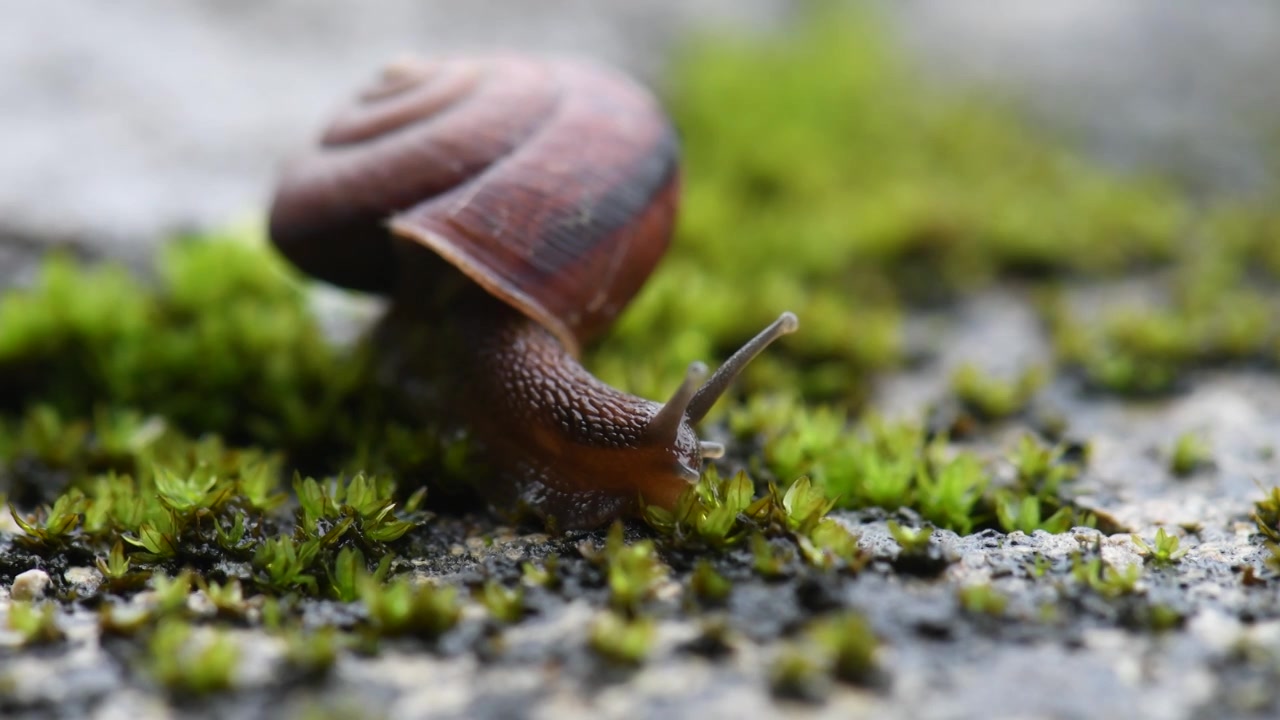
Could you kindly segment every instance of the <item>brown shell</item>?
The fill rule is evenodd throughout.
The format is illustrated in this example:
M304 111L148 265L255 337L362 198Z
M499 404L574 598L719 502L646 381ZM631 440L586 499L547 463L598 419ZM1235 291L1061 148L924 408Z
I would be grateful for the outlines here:
M281 251L303 270L338 285L379 292L412 293L433 287L434 278L398 278L388 226L393 234L433 249L480 285L553 331L575 356L581 345L602 332L639 289L668 245L678 196L678 146L672 125L648 91L620 74L582 61L495 56L434 61L404 60L389 66L380 82L339 115L324 134L320 149L290 165L277 191L270 218L271 236Z

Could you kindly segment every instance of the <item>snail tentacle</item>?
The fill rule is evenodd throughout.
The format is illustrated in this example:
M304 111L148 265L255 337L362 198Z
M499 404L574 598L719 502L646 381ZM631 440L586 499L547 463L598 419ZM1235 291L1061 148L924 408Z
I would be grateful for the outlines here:
M715 372L694 395L687 408L688 421L693 425L701 420L746 366L769 345L784 335L797 331L799 325L797 317L792 312L784 312L775 321L746 343L718 368Z
M684 379L667 402L649 422L645 431L648 439L656 443L674 442L690 402L694 397L700 384L707 378L708 367L700 361L694 361L689 365Z

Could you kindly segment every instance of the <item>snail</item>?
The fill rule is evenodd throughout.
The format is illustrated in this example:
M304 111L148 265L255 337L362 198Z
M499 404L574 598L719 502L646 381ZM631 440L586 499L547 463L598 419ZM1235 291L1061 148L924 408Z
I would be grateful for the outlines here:
M269 230L276 248L302 271L339 286L390 295L392 308L380 331L436 406L459 420L484 449L491 474L482 488L494 506L524 506L560 529L593 527L638 509L640 501L670 507L699 477L703 459L721 457L724 446L700 440L693 429L747 363L771 342L798 327L794 314L784 313L710 375L700 361L690 364L683 381L665 404L639 398L607 386L578 364L582 347L603 333L640 288L663 254L672 234L679 192L678 142L673 126L650 92L620 73L584 61L506 56L398 60L329 125L316 150L287 164L270 209Z

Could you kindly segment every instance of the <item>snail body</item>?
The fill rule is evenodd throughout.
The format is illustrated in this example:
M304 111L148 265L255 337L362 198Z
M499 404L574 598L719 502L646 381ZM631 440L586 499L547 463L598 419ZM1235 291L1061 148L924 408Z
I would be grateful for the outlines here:
M669 120L646 90L615 72L577 61L500 57L394 62L379 81L329 126L318 150L290 165L279 185L269 218L271 237L282 253L303 270L337 285L388 294L394 306L382 333L411 375L433 381L440 411L455 417L483 447L493 472L484 487L494 505L526 507L561 528L594 526L635 509L638 500L668 506L698 477L703 458L719 456L723 447L699 441L693 429L743 366L772 340L796 327L795 317L787 313L733 356L704 384L706 366L694 362L681 385L666 404L637 398L602 383L579 365L580 348L603 333L643 284L669 244L679 194L678 143Z

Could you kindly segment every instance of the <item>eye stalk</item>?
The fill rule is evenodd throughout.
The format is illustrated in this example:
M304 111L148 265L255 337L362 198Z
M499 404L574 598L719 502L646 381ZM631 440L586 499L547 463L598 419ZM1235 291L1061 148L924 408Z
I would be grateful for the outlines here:
M686 410L690 424L695 424L701 420L746 366L767 347L782 336L795 332L799 326L797 316L790 312L784 312L777 319L744 345L719 367L700 389L695 393Z
M700 361L694 361L689 365L684 379L667 402L650 421L646 428L647 437L658 445L671 446L675 444L680 427L684 420L688 406L698 391L698 386L707 378L708 367Z
M708 378L707 365L697 360L689 365L684 379L670 398L653 417L646 428L646 436L657 445L669 447L675 445L680 429L685 422L692 426L701 420L747 365L775 340L798 329L798 319L792 312L783 312L780 317L746 343L727 360ZM726 448L721 444L709 441L698 441L699 458L712 459L723 457ZM677 473L691 482L697 482L697 470L681 463Z

